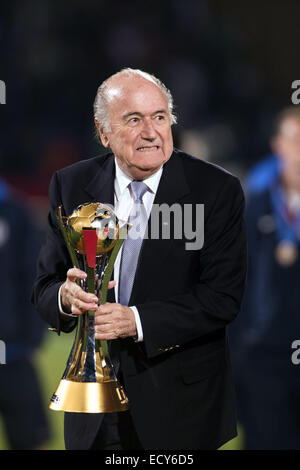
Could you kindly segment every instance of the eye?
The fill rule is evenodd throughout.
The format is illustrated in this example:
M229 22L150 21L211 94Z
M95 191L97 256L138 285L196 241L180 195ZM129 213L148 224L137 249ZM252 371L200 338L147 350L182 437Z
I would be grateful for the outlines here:
M158 121L162 121L165 120L165 115L158 115L156 117L155 115L155 119Z
M131 118L130 118L128 122L130 125L134 125L138 123L139 122L139 118L137 117L133 117Z

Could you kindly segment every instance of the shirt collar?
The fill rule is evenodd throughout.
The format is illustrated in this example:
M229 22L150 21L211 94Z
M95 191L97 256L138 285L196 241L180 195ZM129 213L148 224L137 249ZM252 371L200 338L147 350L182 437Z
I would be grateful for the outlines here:
M118 199L124 192L130 183L131 183L132 179L127 176L119 167L116 158L115 159L115 191L117 198Z
M133 179L129 177L122 171L118 165L116 158L115 159L115 167L116 171L115 176L115 189L116 195L118 199L124 192ZM151 192L155 194L157 190L163 170L163 166L159 170L149 177L143 180L148 187Z

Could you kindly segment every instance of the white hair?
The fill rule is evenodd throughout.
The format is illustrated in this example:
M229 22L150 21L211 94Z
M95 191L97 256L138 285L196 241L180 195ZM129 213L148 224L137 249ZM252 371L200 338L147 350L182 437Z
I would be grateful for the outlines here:
M109 84L111 78L120 76L124 75L129 77L132 76L139 76L153 83L159 87L165 97L167 101L171 124L172 125L176 123L177 119L173 111L174 106L173 103L173 98L170 91L167 88L157 77L146 72L142 71L138 69L124 68L104 81L98 88L94 103L94 116L98 121L101 128L106 132L110 132L110 125L108 109L108 92Z

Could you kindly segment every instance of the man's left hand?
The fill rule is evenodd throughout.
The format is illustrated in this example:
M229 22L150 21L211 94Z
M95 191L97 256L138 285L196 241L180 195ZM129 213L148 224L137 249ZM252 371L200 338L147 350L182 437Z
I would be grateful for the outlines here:
M124 306L118 303L106 303L100 306L95 312L95 338L99 340L109 340L119 338L133 337L137 335L137 331L136 326L134 313L130 307Z

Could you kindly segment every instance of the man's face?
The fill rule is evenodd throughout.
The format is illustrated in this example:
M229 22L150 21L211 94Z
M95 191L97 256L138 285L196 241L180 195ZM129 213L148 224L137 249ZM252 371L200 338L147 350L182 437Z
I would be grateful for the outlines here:
M278 135L275 139L273 147L282 160L283 166L283 170L288 172L295 177L300 177L300 119L290 117L283 121Z
M140 77L119 77L112 81L108 89L110 128L110 132L105 132L98 127L102 143L106 148L110 147L116 158L119 166L132 179L142 180L152 175L170 158L173 150L173 143L170 118L167 101L160 89L153 83Z

